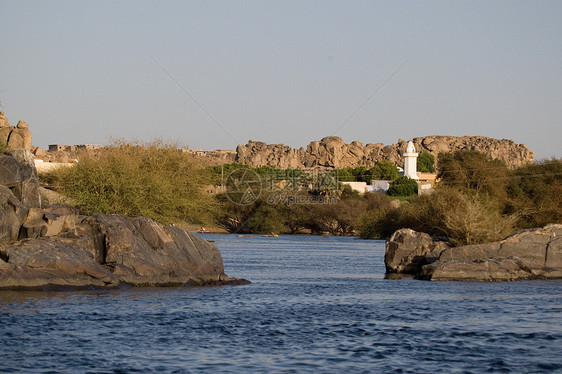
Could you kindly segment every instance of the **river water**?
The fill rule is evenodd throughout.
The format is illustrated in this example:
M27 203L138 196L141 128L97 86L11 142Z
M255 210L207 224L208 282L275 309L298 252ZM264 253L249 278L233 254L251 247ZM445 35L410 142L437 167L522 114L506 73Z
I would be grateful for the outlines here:
M351 237L287 236L270 238L204 234L205 239L213 239L223 255L227 275L251 279L251 285L231 287L125 289L104 291L28 292L0 292L0 372L45 373L124 373L147 372L196 373L202 372L237 373L260 372L299 373L347 373L490 372L515 373L562 372L562 281L532 281L499 283L441 282L384 279L384 242L359 240Z

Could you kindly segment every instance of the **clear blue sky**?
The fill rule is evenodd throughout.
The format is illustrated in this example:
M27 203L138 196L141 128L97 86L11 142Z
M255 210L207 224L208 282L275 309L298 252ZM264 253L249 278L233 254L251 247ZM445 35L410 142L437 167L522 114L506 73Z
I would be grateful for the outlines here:
M30 124L35 145L97 143L107 144L109 136L149 140L156 137L176 141L191 148L232 149L250 139L299 147L333 133L394 73L391 79L336 133L347 142L384 143L426 135L478 135L510 139L527 145L538 157L561 156L562 116L562 1L214 1L22 1L0 0L0 101L12 125L22 118ZM174 79L212 115L210 116L172 80Z

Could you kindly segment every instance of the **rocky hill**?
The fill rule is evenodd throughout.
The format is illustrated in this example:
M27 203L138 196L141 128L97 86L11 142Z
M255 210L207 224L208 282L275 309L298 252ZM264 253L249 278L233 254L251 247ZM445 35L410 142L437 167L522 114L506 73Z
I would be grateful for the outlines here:
M245 145L238 145L236 152L236 161L254 167L271 166L283 169L288 168L334 168L364 166L368 168L372 167L379 161L386 159L398 165L403 164L402 153L408 142L400 139L397 144L387 145L380 143L364 145L357 141L347 144L340 137L330 136L318 141L313 141L305 148L296 149L282 144L268 144L256 141L250 141ZM493 158L503 160L510 168L517 167L532 162L535 155L523 144L516 144L512 140L491 138L480 136L465 136L461 137L445 136L426 136L412 139L417 152L427 152L436 156L441 152L452 152L458 150L475 150L489 155Z
M337 168L363 166L370 168L382 160L388 160L397 165L403 165L402 153L408 143L400 138L396 144L386 145L380 143L363 145L359 140L346 144L340 137L328 136L319 141L312 141L306 148L302 147L298 149L282 144L269 144L251 140L245 145L238 145L236 152L227 150L205 151L196 150L188 152L205 164L214 165L236 162L254 167L271 166L282 169L293 168ZM498 139L480 136L427 136L412 139L417 151L431 153L436 157L441 152L453 152L457 150L475 150L489 155L493 158L502 160L511 168L517 167L532 162L535 154L523 144L519 144L507 139ZM44 161L66 163L77 157L76 152L46 152L40 148L32 146L32 135L26 122L20 120L16 126L11 126L3 112L0 112L0 144L7 144L9 150L22 148L32 151L35 157Z

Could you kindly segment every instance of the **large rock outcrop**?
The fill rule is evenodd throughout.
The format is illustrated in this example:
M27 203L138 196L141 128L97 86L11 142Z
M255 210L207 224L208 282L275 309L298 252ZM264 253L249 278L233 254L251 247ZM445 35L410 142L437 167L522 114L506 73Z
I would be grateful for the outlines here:
M397 165L403 165L402 153L406 146L406 141L400 140L395 144L386 146L381 143L363 145L357 141L347 144L340 138L335 136L324 137L321 141L313 141L305 148L295 149L282 144L267 144L262 142L250 141L245 145L238 145L236 152L236 161L254 167L271 166L283 169L290 168L334 168L364 166L370 168L383 159L388 160ZM436 157L441 152L452 152L458 150L475 150L489 155L493 158L502 160L510 167L517 167L532 162L534 158L534 154L522 144L517 144L510 140L475 136L454 137L450 136L428 136L415 138L412 140L417 151L431 153Z
M423 233L419 233L409 229L402 229L395 232L387 243L386 248L385 263L389 277L393 274L405 274L412 275L419 279L432 280L493 281L505 281L531 279L562 279L562 224L551 224L541 228L520 231L501 241L483 244L454 247L449 247L447 243Z
M221 255L217 248L205 240L176 227L164 226L144 217L130 218L119 216L97 215L86 217L66 212L66 216L47 213L29 226L36 228L30 238L0 245L0 289L59 287L116 287L120 285L147 286L174 286L237 283L236 279L229 278L224 272Z
M203 239L176 227L164 226L144 217L131 218L115 215L103 215L81 216L75 207L51 205L43 208L34 187L28 185L38 183L35 171L28 161L29 151L13 151L14 155L0 155L0 289L40 289L56 287L116 287L121 285L148 286L196 285L238 283L246 282L228 277L224 272L221 254L217 248Z

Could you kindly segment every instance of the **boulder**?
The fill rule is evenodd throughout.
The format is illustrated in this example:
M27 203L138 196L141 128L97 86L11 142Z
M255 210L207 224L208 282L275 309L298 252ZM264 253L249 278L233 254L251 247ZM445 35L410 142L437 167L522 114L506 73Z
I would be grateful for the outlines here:
M29 129L29 125L24 121L23 120L19 120L16 126L17 129Z
M26 128L17 128L12 131L8 140L8 144L11 149L15 149L22 148L30 151L33 149L32 144L32 135L31 131ZM17 139L12 141L12 138ZM21 140L21 146L20 143L20 138Z
M90 225L94 230L99 238L103 238L100 245L96 248L95 257L108 266L126 283L137 285L162 285L203 284L221 281L228 278L224 274L222 260L219 252L215 247L203 239L188 233L184 230L174 227L161 225L152 220L143 217L131 218L116 216L93 215L84 220L83 225Z
M24 137L18 133L14 130L12 130L9 135L7 142L8 148L13 149L24 148Z
M0 111L0 128L11 128L11 126L9 122L7 117L5 115L4 111Z
M0 184L10 188L18 200L24 205L29 208L41 206L40 186L37 178L37 174L33 162L33 157L29 151L24 149L8 151L10 155L0 154Z
M37 158L41 159L47 156L47 152L41 148L40 147L36 147L33 152L33 153Z
M410 229L401 229L396 231L386 243L385 264L387 273L417 274L423 266L436 260L440 252L447 248L447 244L443 241L435 240L427 234L414 231Z
M7 145L9 136L12 130L12 128L10 127L1 127L0 125L0 145Z
M557 279L562 278L562 224L551 224L541 228L520 231L500 241L482 244L453 247L434 245L431 238L427 235L407 229L397 230L387 243L385 261L388 273L413 274L419 279L432 280L459 280L482 281L536 279Z
M19 121L15 127L11 126L8 120L5 116L3 110L0 113L0 144L7 144L9 149L17 149L22 148L32 150L32 134L29 129L29 125L24 121Z

